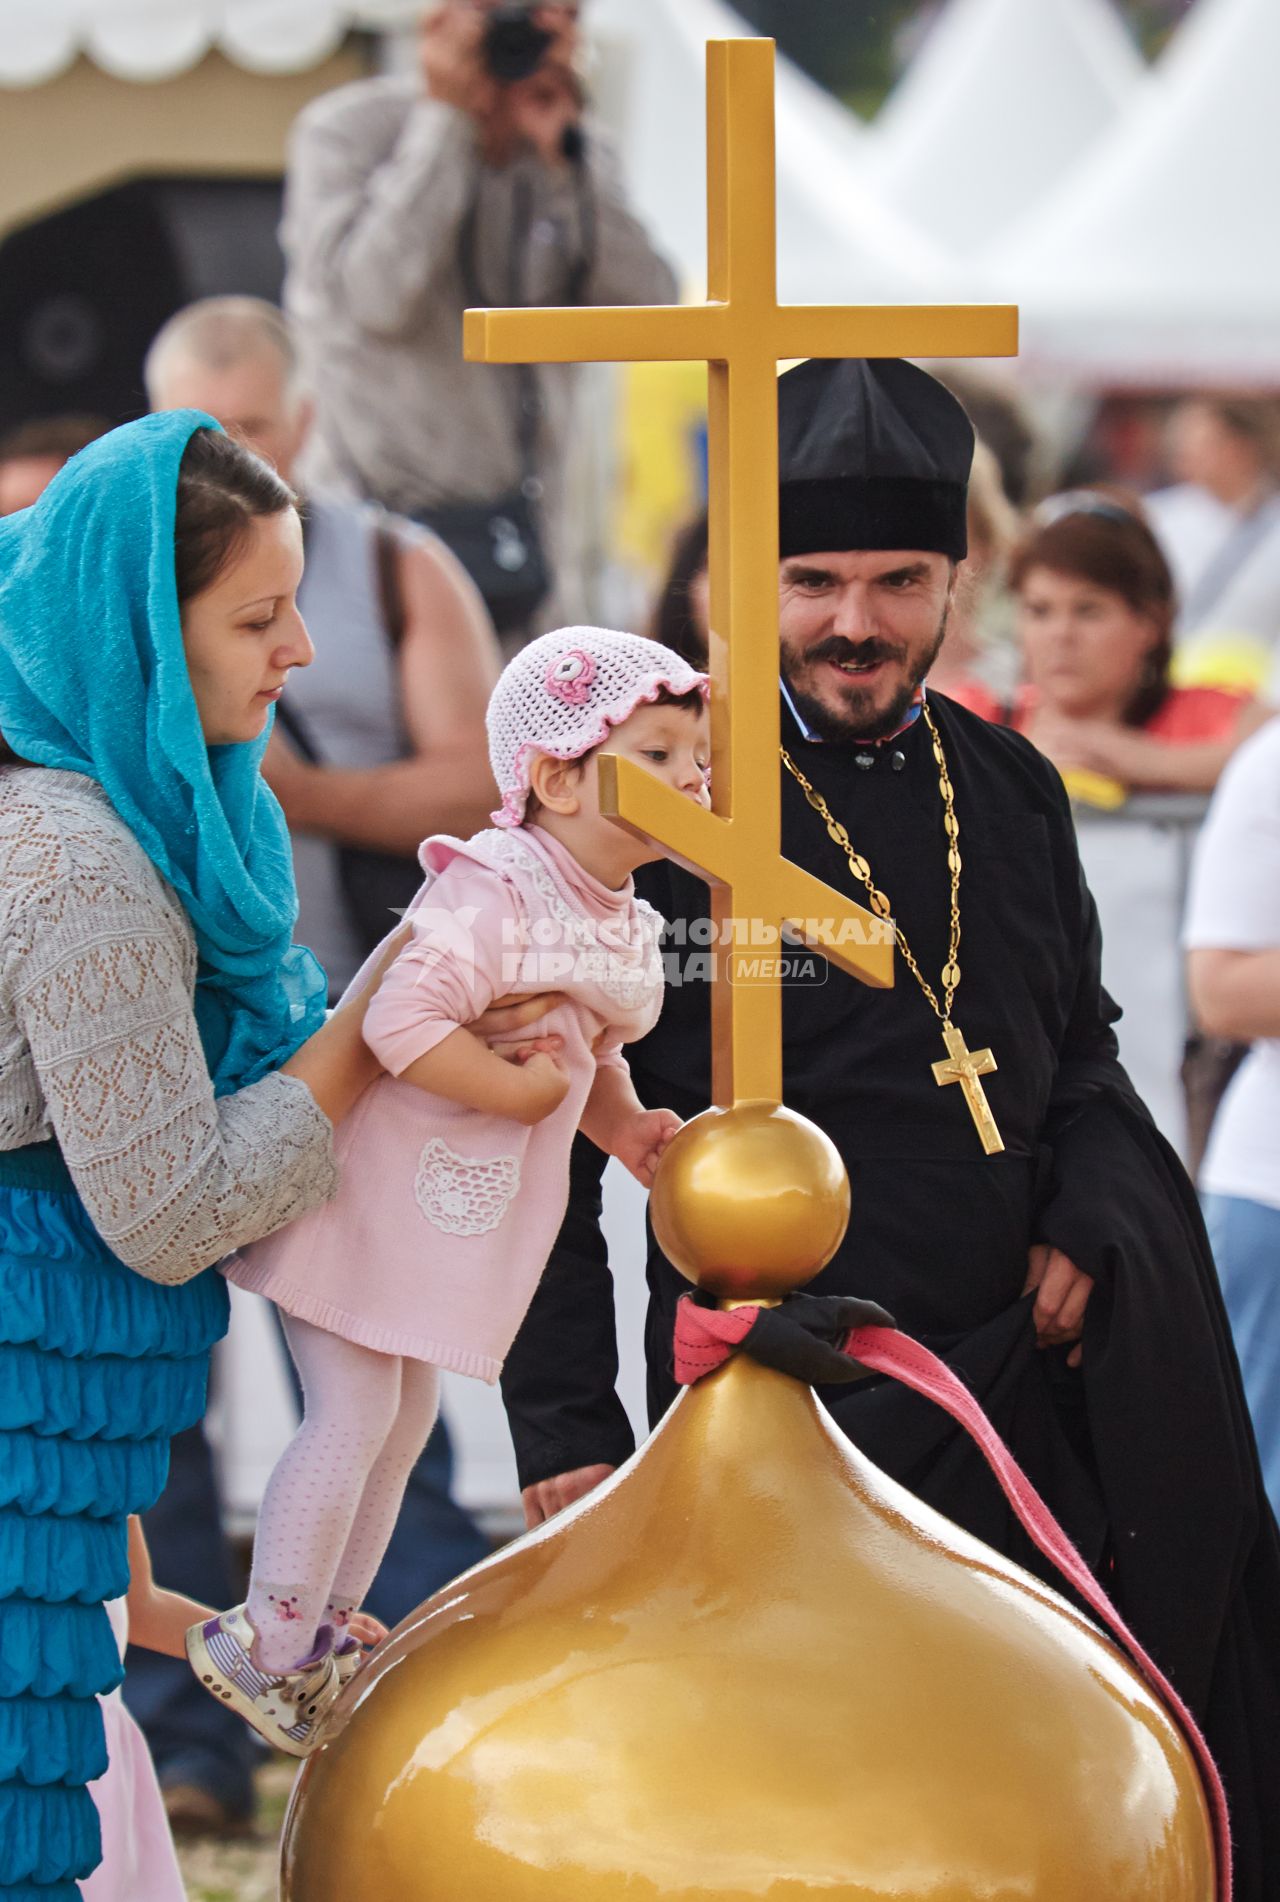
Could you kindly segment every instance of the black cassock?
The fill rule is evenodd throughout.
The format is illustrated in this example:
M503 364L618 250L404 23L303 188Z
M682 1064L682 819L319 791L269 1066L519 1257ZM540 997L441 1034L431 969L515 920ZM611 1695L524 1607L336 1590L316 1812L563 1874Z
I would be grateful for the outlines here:
M1060 777L1027 742L934 695L930 700L952 772L960 830L961 978L953 1013L971 1051L990 1045L1000 1068L982 1081L1007 1149L987 1159L958 1085L938 1087L930 1066L946 1054L937 1019L900 958L892 992L874 991L802 952L784 994L784 1100L830 1134L852 1180L852 1220L840 1252L807 1291L873 1297L963 1376L1130 1623L1204 1725L1233 1801L1240 1902L1280 1896L1280 1539L1266 1497L1214 1268L1191 1185L1119 1066L1112 1024L1118 1012L1100 985L1100 935ZM617 1398L612 1296L598 1224L601 1154L580 1138L567 1221L502 1380L523 1484L630 1453L631 1435ZM782 732L794 759L849 830L936 993L948 942L948 880L937 768L923 721L879 748L805 742L785 707ZM976 1449L942 1410L888 1381L819 1390L840 1426L884 1470L972 1533L1044 1576L1044 1564L1015 1523ZM669 983L659 1027L627 1052L642 1100L691 1116L709 1104L709 1012L706 982ZM1068 1369L1065 1349L1037 1350L1025 1281L1032 1242L1055 1244L1096 1281L1086 1314L1083 1369ZM790 775L783 774L783 852L838 889L866 895ZM651 1416L670 1404L673 1312L685 1283L650 1240L647 1348ZM667 863L643 869L636 885L686 941L669 947L678 968L696 954L706 886Z

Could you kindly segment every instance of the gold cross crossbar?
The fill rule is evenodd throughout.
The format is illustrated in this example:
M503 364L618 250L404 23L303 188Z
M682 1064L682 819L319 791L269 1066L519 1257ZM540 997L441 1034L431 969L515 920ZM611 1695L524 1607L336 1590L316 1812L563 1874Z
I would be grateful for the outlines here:
M893 944L882 920L782 857L778 672L778 362L799 357L998 356L1016 352L1016 311L1010 306L779 306L776 287L776 203L773 41L737 38L708 44L708 300L701 306L467 311L464 350L469 361L528 362L706 360L709 366L709 442L713 813L695 807L632 763L602 755L601 792L605 811L711 881L717 982L713 984L713 1096L717 1103L782 1099L781 978L749 944L786 921L851 974L874 986L891 985Z

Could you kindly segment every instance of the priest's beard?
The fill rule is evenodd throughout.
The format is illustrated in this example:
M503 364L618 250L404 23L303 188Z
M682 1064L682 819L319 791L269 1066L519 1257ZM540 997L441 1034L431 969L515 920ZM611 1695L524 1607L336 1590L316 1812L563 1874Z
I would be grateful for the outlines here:
M941 619L925 650L912 658L906 643L875 636L856 642L841 636L830 636L798 656L783 655L783 669L790 698L807 728L829 742L874 741L888 737L900 728L918 689L935 662L945 637L949 609L945 607ZM798 679L811 667L828 661L869 663L879 661L897 662L903 670L900 683L888 701L878 703L875 688L859 689L856 676L849 676L839 690L839 707L806 692Z

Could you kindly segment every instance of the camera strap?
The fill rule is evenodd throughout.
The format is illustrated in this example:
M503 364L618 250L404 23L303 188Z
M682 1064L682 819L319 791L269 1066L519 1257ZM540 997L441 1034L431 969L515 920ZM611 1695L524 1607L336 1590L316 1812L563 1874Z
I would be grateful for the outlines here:
M505 294L495 298L487 296L480 280L477 252L481 183L479 175L459 231L458 255L465 302L470 307L482 307L504 302L511 307L525 307L524 283L525 262L532 226L532 188L528 177L519 174L515 180L508 251ZM527 499L536 499L541 489L536 467L542 403L536 371L532 364L511 365L515 391L514 428L519 464L519 488Z
M459 230L458 259L465 300L468 306L483 307L501 301L514 308L528 308L526 267L534 214L533 181L522 167L514 179L512 213L508 247L505 300L488 297L481 282L478 261L478 236L482 174L478 177ZM537 473L537 455L543 404L535 365L525 363L512 365L516 398L514 421L520 473L519 488L527 500L538 500L542 486ZM580 246L570 268L567 302L573 306L583 303L596 255L596 207L585 164L585 141L580 133L570 162L577 190Z

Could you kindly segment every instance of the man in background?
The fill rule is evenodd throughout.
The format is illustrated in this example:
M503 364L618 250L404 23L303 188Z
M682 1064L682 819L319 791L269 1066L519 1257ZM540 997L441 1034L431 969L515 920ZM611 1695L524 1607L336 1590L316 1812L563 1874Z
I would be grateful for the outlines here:
M292 679L263 768L289 819L299 896L298 941L310 945L327 971L334 1002L376 940L391 926L390 910L370 920L352 909L343 853L372 851L405 859L410 896L419 881L416 848L433 831L466 835L486 823L493 801L483 717L499 663L494 635L478 593L455 558L433 536L371 507L307 493L305 511L306 568L298 600L317 650L315 664ZM144 371L151 408L201 407L267 458L292 485L311 425L312 405L302 389L288 327L279 310L254 298L224 296L193 304L168 321L152 345Z
M1265 690L1270 687L1280 648L1280 410L1273 399L1206 395L1185 398L1171 413L1168 436L1170 460L1178 481L1146 498L1147 512L1174 573L1179 597L1175 667L1182 683Z
M88 415L69 414L38 419L19 426L0 437L0 517L33 505L62 467L74 455L110 430L112 425L104 419Z
M576 366L474 366L462 360L462 314L469 305L651 304L675 299L675 278L626 204L612 154L599 128L583 112L576 3L498 10L495 0L443 0L423 20L418 74L360 81L316 99L300 116L292 136L282 236L288 267L285 296L307 381L317 398L317 428L303 471L316 486L338 486L435 527L468 564L508 645L519 644L550 590L563 537L563 467L571 426Z
M298 600L317 652L313 666L291 678L263 766L289 821L299 895L298 940L314 948L328 974L333 998L345 988L370 945L395 923L383 900L405 902L421 880L415 852L422 838L436 831L467 834L485 823L495 798L487 763L483 715L499 663L494 635L479 595L458 562L432 535L367 505L307 494L304 507L306 569ZM264 456L291 482L311 421L286 322L276 308L253 298L223 297L196 303L171 318L153 342L144 371L152 409L202 408ZM252 1815L252 1733L208 1698L183 1664L138 1651L130 1659L129 1702L148 1734L173 1823L190 1829L225 1830ZM368 1603L390 1624L488 1550L481 1533L450 1497L450 1447L442 1424L415 1469L393 1540ZM145 1521L158 1579L216 1603L235 1602L211 1456L201 1426L174 1440L170 1484ZM377 874L362 903L352 862Z

